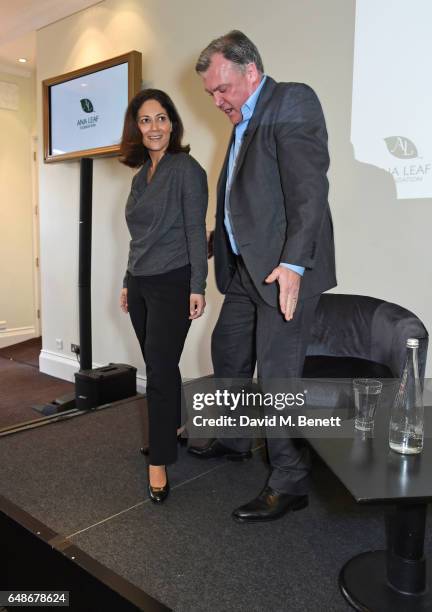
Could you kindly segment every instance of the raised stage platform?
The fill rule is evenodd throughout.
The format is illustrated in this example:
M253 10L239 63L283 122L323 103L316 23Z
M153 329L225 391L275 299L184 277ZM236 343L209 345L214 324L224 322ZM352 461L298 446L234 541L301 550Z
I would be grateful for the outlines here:
M257 449L251 461L239 464L221 460L201 461L192 457L182 447L178 463L169 469L171 495L162 506L154 506L147 497L146 463L139 451L142 441L144 398L134 398L92 412L0 438L0 518L1 560L9 582L1 588L37 589L44 590L65 588L70 591L71 610L160 611L170 609L180 612L283 612L346 612L348 608L338 589L338 573L343 564L357 553L383 547L382 509L358 506L321 462L316 460L313 475L314 484L309 507L275 522L259 525L239 525L229 515L234 508L254 497L265 481L267 470L261 451ZM426 546L432 548L430 534Z

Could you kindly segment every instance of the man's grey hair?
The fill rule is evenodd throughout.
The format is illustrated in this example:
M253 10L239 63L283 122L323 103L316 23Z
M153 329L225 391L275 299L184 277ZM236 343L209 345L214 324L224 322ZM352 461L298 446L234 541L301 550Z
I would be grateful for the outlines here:
M213 40L201 53L195 67L196 72L203 73L207 71L210 66L212 57L216 53L221 53L224 58L236 64L241 72L245 72L245 68L249 63L254 63L261 74L265 73L262 60L258 50L254 43L242 32L238 30L233 30L226 34Z

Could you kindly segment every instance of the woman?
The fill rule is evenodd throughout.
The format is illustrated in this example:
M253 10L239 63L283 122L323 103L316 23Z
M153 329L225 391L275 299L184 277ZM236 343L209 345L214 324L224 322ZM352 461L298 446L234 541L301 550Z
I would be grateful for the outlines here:
M183 125L175 106L167 94L157 89L146 89L137 94L129 104L126 114L121 144L121 162L133 168L142 167L133 178L131 190L126 206L126 219L131 236L129 259L120 299L121 309L129 314L142 351L147 373L147 398L149 418L149 497L156 503L162 503L169 493L169 483L165 467L177 459L177 437L181 427L181 378L178 364L191 321L203 315L205 304L204 294L207 271L207 255L205 221L208 197L206 173L189 154L190 147L182 145Z

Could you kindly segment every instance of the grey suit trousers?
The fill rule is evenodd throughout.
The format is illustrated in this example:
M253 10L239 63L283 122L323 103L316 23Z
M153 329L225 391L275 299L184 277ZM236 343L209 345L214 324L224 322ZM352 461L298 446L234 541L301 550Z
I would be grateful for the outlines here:
M306 351L315 310L320 296L315 296L299 301L293 320L286 322L278 308L268 305L261 297L256 289L241 257L237 257L237 268L226 294L219 318L212 336L212 356L215 378L231 378L252 379L256 363L261 387L271 388L271 379L301 378ZM310 467L310 461L308 449L301 441L293 438L274 438L268 437L267 442L268 454L271 466L271 473L267 484L281 492L301 495L306 493L309 487L308 478ZM223 439L223 445L241 451L249 450L252 440L245 438Z

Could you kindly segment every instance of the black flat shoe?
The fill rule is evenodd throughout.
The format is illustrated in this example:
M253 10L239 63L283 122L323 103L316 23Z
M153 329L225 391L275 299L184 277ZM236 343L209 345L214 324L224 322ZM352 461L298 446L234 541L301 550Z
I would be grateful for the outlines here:
M273 489L267 485L260 494L252 501L234 510L232 514L233 519L239 522L261 522L279 519L288 512L300 510L308 506L308 495L294 495L285 493L281 493Z
M162 487L152 487L149 481L148 486L148 490L149 496L152 502L160 504L167 498L170 490L167 471L166 473L166 484Z
M250 459L252 456L252 451L247 451L243 452L228 448L218 440L214 439L205 446L201 447L190 446L187 451L196 457L204 459L209 459L219 457L226 457L226 459L233 461L242 461Z
M177 443L181 446L187 446L188 437L182 437L182 435L181 434L177 436ZM149 452L149 447L147 446L145 447L141 447L139 451L142 455L147 456L148 456Z

